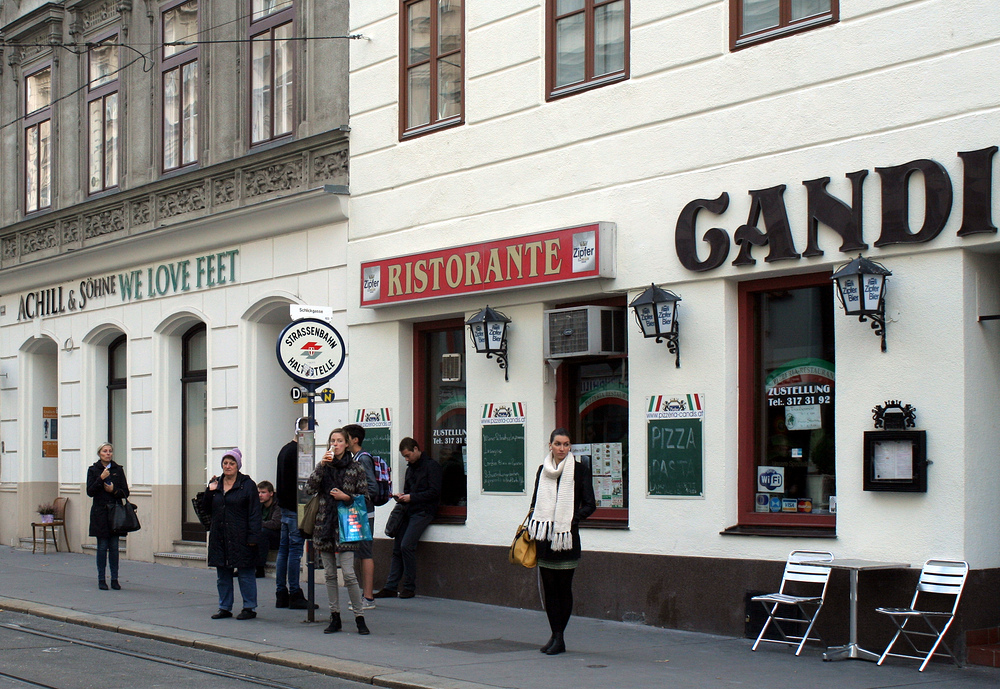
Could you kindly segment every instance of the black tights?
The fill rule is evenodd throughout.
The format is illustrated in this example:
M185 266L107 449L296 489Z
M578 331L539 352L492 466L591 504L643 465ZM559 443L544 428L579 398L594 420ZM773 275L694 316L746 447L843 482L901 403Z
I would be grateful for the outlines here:
M575 569L551 569L540 567L539 570L544 593L545 607L550 627L553 634L560 634L564 632L572 612L573 603L572 586L572 581Z

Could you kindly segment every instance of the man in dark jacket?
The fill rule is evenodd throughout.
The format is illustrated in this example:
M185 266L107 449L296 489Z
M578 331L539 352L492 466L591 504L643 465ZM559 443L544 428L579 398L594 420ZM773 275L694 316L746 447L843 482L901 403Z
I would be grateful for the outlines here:
M304 544L304 539L298 528L298 431L308 430L308 417L300 417L296 423L296 438L282 447L277 457L276 484L275 496L280 510L281 528L276 560L276 608L307 609L308 605L299 582L300 570Z
M413 438L407 437L400 442L399 448L408 465L405 476L403 492L392 496L397 502L406 505L406 510L396 533L389 575L383 588L375 594L375 598L412 598L415 594L416 570L416 550L418 541L429 524L433 521L440 503L442 483L442 470L436 461L429 456L422 453L417 442ZM402 581L402 591L397 589Z

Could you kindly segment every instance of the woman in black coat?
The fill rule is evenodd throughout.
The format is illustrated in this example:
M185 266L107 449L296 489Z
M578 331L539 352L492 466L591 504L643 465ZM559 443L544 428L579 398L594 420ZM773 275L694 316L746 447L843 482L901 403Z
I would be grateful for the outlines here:
M257 548L261 536L262 516L257 487L252 479L239 471L242 467L242 453L237 447L222 456L222 477L213 477L203 498L202 506L211 516L208 549L208 566L217 568L217 585L219 596L219 609L211 619L231 618L234 600L233 569L237 570L243 608L236 618L240 620L256 618L257 590L255 573L257 557Z
M591 472L587 466L576 461L572 453L568 431L560 427L550 434L549 452L538 469L531 505L532 511L528 526L529 535L536 540L537 561L545 599L545 607L552 635L540 651L549 655L561 654L566 650L563 634L571 614L573 605L572 580L581 555L579 523L591 515L596 508Z
M97 538L97 555L98 587L102 590L109 590L105 575L106 567L110 562L111 588L120 591L119 576L119 534L112 532L110 526L110 506L129 496L129 489L122 466L113 461L113 446L109 443L102 443L99 447L97 453L99 460L89 467L86 482L86 493L93 499L90 517L89 535Z

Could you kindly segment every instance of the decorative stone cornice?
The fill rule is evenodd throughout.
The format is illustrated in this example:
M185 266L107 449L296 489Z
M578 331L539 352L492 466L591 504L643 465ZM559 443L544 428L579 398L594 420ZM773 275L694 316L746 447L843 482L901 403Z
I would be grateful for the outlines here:
M161 228L209 217L214 213L267 205L270 201L325 185L348 185L348 144L345 132L333 131L205 168L193 171L47 213L0 229L0 271L40 261L92 246L124 242L135 236L148 236Z

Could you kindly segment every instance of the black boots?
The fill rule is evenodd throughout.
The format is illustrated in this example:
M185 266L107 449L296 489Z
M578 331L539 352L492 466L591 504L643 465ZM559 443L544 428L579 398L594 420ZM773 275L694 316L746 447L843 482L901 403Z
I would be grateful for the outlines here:
M330 624L324 629L324 633L327 634L338 632L342 629L342 624L341 617L339 613L331 613Z
M548 655L555 655L560 654L566 651L563 635L561 632L554 634L548 645L540 650Z
M288 608L290 603L290 599L288 591L277 591L276 594L276 601L275 608Z
M540 653L546 653L549 649L555 642L556 638L555 634L552 634L548 640L540 649Z
M364 616L357 616L355 619L357 626L359 635L369 635L370 631L367 626L365 620Z
M309 604L301 589L291 593L288 597L288 602L287 606L275 606L278 607L289 607L290 609L301 610L309 610ZM313 610L318 609L318 605L313 602Z
M121 588L119 581L116 579L112 579L110 583L110 585L111 589L116 590L121 590L122 586Z
M107 583L105 579L102 578L98 580L98 588L101 590L109 590L109 588Z

